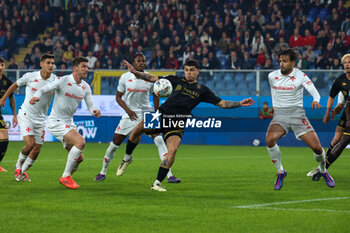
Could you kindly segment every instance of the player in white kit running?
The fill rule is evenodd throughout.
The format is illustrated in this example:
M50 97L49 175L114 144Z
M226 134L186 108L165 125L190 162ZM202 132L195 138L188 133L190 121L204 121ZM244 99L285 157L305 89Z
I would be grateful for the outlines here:
M278 172L276 182L274 187L276 191L282 188L284 178L287 174L282 165L281 158L281 153L279 148L277 142L281 137L287 134L289 130L293 131L297 139L303 140L314 152L315 160L319 163L320 171L326 182L329 187L334 187L335 184L333 179L328 173L325 167L325 152L321 145L317 135L306 116L303 106L303 92L304 88L313 96L312 109L321 108L319 103L320 99L320 95L309 78L303 72L298 69L294 68L296 61L296 52L292 49L288 49L279 54L280 65L281 69L271 72L268 77L271 88L271 93L274 110L274 116L270 124L266 134L266 142L268 152Z
M40 103L32 106L29 102L35 92L40 88L55 80L57 77L52 73L54 69L54 56L49 54L44 54L40 59L40 65L42 69L39 71L25 73L21 78L12 84L0 100L0 106L4 105L8 97L13 94L17 87L26 86L25 95L25 99L18 113L18 117L21 134L25 143L19 154L14 174L15 181L31 181L26 172L34 163L41 149L41 147L44 141L46 120L48 109L52 100L53 92L49 92L42 96Z
M149 94L152 87L153 83L138 79L130 72L125 72L120 78L116 98L117 103L125 110L126 114L123 115L115 131L113 139L106 151L103 162L102 168L99 174L95 177L94 181L103 181L106 177L107 169L115 154L120 145L138 124L142 120L144 111L153 111L159 107L159 98L155 95L153 95L154 109L151 106L149 100ZM160 134L154 134L156 135L151 135L155 144L158 148L159 155L161 160L165 157L168 151L164 141ZM133 60L133 66L139 71L143 72L146 65L146 59L144 55L140 53L134 55ZM125 155L115 175L120 176L124 173L126 168L132 161L131 155ZM170 169L168 175L167 173L169 183L179 183L181 179L174 177Z
M73 121L73 116L82 100L84 99L91 114L96 117L100 117L101 113L94 105L90 86L82 79L87 78L88 70L88 60L83 57L78 57L73 59L73 73L56 79L55 81L39 89L35 92L34 96L30 101L31 105L39 101L44 93L55 91L55 97L51 113L48 122L48 128L53 135L62 142L68 153L68 158L64 172L59 182L70 189L76 189L80 186L71 178L72 173L77 170L79 165L83 160L83 149L85 145L85 140L77 131Z

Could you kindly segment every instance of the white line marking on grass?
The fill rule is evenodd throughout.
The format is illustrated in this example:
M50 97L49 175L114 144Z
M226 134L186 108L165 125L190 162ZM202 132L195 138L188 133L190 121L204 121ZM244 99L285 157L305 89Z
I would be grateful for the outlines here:
M277 202L261 204L246 205L240 206L234 206L237 208L251 208L262 207L274 205L292 204L301 203L313 202L322 201L336 200L349 199L350 197L332 197L334 198L329 198L313 199L303 200L293 201Z
M324 209L306 209L292 208L288 208L270 207L257 207L253 208L248 208L251 209L257 209L276 210L280 211L281 210L290 211L294 211L311 212L325 212L342 213L350 213L350 210L342 210Z

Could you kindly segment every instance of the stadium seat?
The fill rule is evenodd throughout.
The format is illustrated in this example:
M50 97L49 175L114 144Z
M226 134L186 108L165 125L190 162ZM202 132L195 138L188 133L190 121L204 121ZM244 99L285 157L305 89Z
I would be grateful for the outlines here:
M311 8L308 14L308 16L311 16L313 18L317 17L317 16L319 13L317 8Z
M243 81L244 80L244 76L243 73L234 73L233 77L234 75L234 82L238 84L239 83Z
M232 83L234 79L233 78L233 73L232 72L228 72L224 74L224 81L232 81Z
M223 72L214 72L213 76L213 80L216 81L222 81L223 77Z
M255 78L256 73L254 72L252 73L248 73L246 76L246 81L249 82L255 82L256 80L256 76Z
M214 88L214 81L212 80L207 80L205 83L205 84L209 89L213 90Z
M321 18L322 22L326 19L327 19L327 18L329 14L328 8L323 8L320 10L319 17Z

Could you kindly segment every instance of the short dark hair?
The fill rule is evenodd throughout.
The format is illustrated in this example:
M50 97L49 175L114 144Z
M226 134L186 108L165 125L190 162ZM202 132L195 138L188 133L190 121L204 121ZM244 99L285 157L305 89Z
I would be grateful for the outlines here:
M132 61L133 62L134 62L136 58L140 56L140 57L144 57L145 55L142 53L139 52L137 53L134 55L133 54Z
M51 54L45 54L40 57L40 62L41 62L47 59L55 59L55 56Z
M265 101L265 102L262 103L268 105L268 104L269 103Z
M297 54L294 49L290 48L288 49L287 49L283 51L279 54L279 57L284 56L288 56L290 59L290 61L296 61L297 57Z
M3 63L5 63L5 59L2 57L0 57L0 64Z
M86 58L81 56L79 57L77 57L72 60L72 62L73 66L78 67L76 66L80 66L78 65L83 62L87 62L90 61Z
M191 59L189 59L185 62L184 66L193 66L198 69L200 69L199 63L195 60Z

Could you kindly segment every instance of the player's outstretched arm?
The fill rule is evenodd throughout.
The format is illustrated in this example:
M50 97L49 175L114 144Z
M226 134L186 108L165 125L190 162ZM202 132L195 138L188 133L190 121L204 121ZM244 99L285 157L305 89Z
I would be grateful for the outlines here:
M243 101L230 101L222 100L217 104L215 104L221 108L229 109L234 108L235 108L243 106L245 107L253 105L255 103L253 99L249 98L245 99L241 100Z
M143 72L138 71L129 63L125 60L124 61L124 65L126 65L129 71L135 75L136 77L137 78L142 79L146 81L152 82L156 82L159 78L158 76Z
M329 96L327 103L327 107L325 115L323 119L323 123L325 124L329 124L328 123L330 119L330 115L331 109L333 105L334 101L334 98L330 97Z
M14 82L7 90L3 96L0 100L0 106L3 106L3 110L4 108L4 107L6 100L10 95L14 93L14 92L18 87L17 82Z

